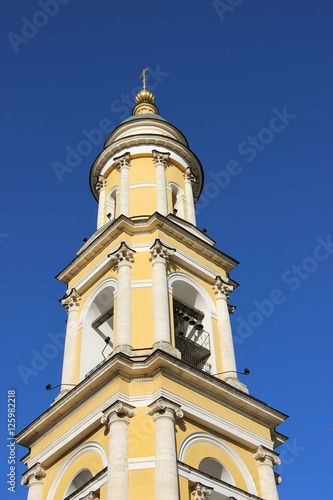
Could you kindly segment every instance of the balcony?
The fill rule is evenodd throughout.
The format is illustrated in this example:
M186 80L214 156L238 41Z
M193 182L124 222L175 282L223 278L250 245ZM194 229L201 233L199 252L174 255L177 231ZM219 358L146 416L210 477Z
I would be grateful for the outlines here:
M182 359L192 365L211 374L211 365L207 361L211 353L210 344L210 337L208 332L204 330L202 322L205 314L192 306L178 299L174 298L173 302L174 310L175 341L175 345L181 353Z

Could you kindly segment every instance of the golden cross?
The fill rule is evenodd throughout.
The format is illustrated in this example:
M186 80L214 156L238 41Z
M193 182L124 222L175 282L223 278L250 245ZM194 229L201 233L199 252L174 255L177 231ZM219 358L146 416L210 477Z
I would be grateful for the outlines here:
M143 78L143 89L146 90L146 79L145 75L149 68L145 69L144 69L140 77L141 78Z

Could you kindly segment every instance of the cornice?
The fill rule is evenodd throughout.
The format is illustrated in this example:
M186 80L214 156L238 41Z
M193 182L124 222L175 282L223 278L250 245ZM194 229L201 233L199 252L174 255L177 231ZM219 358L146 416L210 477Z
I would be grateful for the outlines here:
M107 146L96 158L91 168L90 175L90 184L91 190L96 200L98 200L98 193L95 188L102 170L107 161L111 159L116 155L119 155L121 151L128 150L131 146L146 145L154 147L158 146L163 147L181 156L190 166L196 178L196 182L194 183L195 199L198 199L202 191L204 175L202 166L200 161L194 153L186 146L179 141L170 137L156 134L139 134L119 139Z
M105 385L109 385L115 378L120 377L129 381L143 380L147 377L154 378L160 374L211 399L244 415L257 422L261 423L272 430L286 419L286 415L270 407L261 401L231 386L224 381L195 368L163 351L157 350L147 357L131 358L121 353L116 354L111 357L94 372L82 381L18 434L15 439L18 444L29 447L47 433L62 420L66 418L102 390Z
M179 240L184 244L196 250L210 261L223 268L228 273L238 265L238 261L224 253L167 217L156 212L148 218L141 220L132 220L123 215L119 217L115 220L103 226L104 230L98 230L79 251L76 258L67 265L61 272L56 275L56 278L63 282L67 283L91 261L113 241L119 235L125 233L130 236L144 232L151 232L157 228L163 233Z

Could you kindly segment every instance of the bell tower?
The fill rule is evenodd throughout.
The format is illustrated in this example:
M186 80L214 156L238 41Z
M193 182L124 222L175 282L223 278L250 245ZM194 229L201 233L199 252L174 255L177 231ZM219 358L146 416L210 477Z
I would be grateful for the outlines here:
M144 88L137 94L132 116L121 123L110 135L91 168L90 177L91 190L98 203L97 229L78 251L75 257L56 277L68 287L66 293L60 300L68 315L60 392L49 408L16 437L18 443L30 449L24 460L28 468L21 481L28 486L28 500L76 499L129 500L251 499L278 500L276 484L281 480L274 472L274 465L280 463L275 448L287 439L274 429L286 419L285 415L250 395L246 386L238 379L230 320L234 307L229 305L229 295L239 286L229 275L238 262L216 247L213 239L196 227L195 206L203 186L202 165L179 130L159 115L154 96L146 87L145 69L142 74Z

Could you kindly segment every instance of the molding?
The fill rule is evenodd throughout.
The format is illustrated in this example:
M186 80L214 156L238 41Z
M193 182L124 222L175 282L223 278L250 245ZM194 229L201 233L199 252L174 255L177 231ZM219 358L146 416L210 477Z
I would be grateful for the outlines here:
M237 487L224 482L220 480L214 478L202 472L197 470L190 466L179 461L178 462L178 472L179 476L183 477L190 481L195 483L199 482L213 489L215 492L225 496L226 498L230 498L240 500L247 500L251 499L258 500L263 500L255 494L249 493Z
M216 432L223 434L224 436L250 448L254 451L261 444L265 444L267 449L273 449L273 442L254 432L226 418L211 411L168 390L162 389L160 394L172 400L180 406L181 406L185 414L191 416L193 420L210 428Z
M54 500L56 491L60 483L62 478L66 471L75 460L83 454L89 452L94 452L98 454L102 460L104 467L107 467L107 457L104 449L100 443L93 441L89 441L84 443L71 453L61 466L56 474L54 479L49 490L46 500ZM91 485L89 485L89 489L87 495L91 490ZM85 493L80 492L80 495L83 494Z
M94 288L85 301L82 308L79 318L78 329L81 328L86 315L90 307L97 296L102 291L106 288L113 288L113 296L115 300L117 293L117 280L112 277L107 278L101 282Z
M186 453L192 445L201 442L206 442L214 445L218 447L228 455L238 468L242 475L246 483L249 492L253 494L257 495L257 491L252 477L246 465L242 459L234 449L228 444L221 439L211 434L204 432L198 432L189 435L183 442L179 450L179 461L184 462L184 460Z
M151 187L156 188L156 183L136 183L138 184L134 184L130 185L129 189L131 190L132 189L148 187Z
M146 457L128 458L129 467L129 471L144 470L151 469L155 469L155 456L150 456Z
M148 279L144 280L134 280L130 283L132 283L132 288L148 288L152 287L152 279Z

